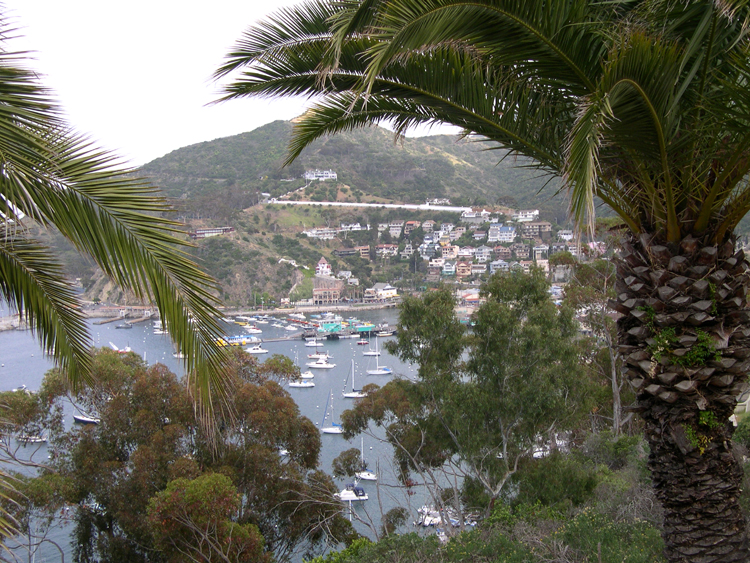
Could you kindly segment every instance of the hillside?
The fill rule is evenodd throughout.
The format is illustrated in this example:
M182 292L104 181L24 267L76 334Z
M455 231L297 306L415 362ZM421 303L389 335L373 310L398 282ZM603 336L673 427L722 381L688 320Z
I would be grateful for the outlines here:
M363 201L389 201L422 204L427 198L448 197L456 204L493 204L499 200L513 207L534 207L542 209L549 218L564 222L566 205L562 197L552 197L557 184L549 186L539 195L547 180L536 170L522 167L528 162L509 158L503 161L504 152L489 150L484 143L443 135L404 139L395 144L393 132L376 127L357 130L319 140L306 150L294 164L287 168L280 168L293 125L289 122L277 121L247 133L181 148L145 165L141 171L163 189L168 196L183 201L184 212L194 215L224 216L232 209L246 208L257 201L257 192L268 192L275 197L303 186L302 174L307 169L334 169L338 174L339 184L346 186Z
M352 222L375 224L396 219L455 221L458 216L397 210L328 208L258 205L261 191L276 197L293 192L292 197L319 201L334 200L372 202L421 203L430 198L448 197L456 205L491 205L499 202L517 208L533 207L542 210L542 217L556 223L566 222L566 204L551 184L539 195L547 180L520 160L505 157L505 152L489 150L485 143L444 135L403 139L395 144L393 133L377 126L318 140L290 168L280 168L292 130L291 122L278 121L243 134L183 147L145 165L140 171L172 198L189 230L213 226L232 226L236 231L230 235L196 241L194 256L222 285L221 299L228 305L246 305L290 296L309 297L312 290L311 271L279 261L282 257L312 268L324 255L336 270L350 270L366 286L376 281L402 282L405 287L411 287L427 267L422 263L369 261L359 258L337 258L332 251L344 245L377 244L375 231L352 234L350 240L325 242L309 239L300 233L303 229ZM72 273L81 278L89 296L121 302L129 299L83 263ZM305 190L295 191L304 186L303 171L316 168L336 170L339 182L312 182Z

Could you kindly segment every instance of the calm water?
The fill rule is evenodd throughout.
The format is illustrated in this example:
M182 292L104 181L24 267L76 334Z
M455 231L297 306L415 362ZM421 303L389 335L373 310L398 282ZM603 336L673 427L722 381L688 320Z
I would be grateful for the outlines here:
M375 358L361 355L369 346L356 345L357 339L344 339L336 341L322 341L325 346L316 348L307 347L302 339L290 341L264 342L263 347L270 353L257 356L261 361L275 354L282 354L299 361L306 371L307 355L316 351L328 351L333 357L329 361L337 365L331 370L315 370L315 388L286 388L299 406L301 412L320 428L327 400L333 392L333 420L339 423L342 410L352 407L354 400L341 397L353 358L355 362L356 388L371 383L384 384L393 377L412 378L416 372L416 366L405 365L382 349L383 339L379 339L378 346L381 350L380 363L394 369L394 376L368 376L366 370L375 368ZM361 482L370 497L370 501L354 503L355 514L379 527L380 514L397 505L411 507L412 519L417 519L416 509L426 501L423 491L409 497L398 485L390 461L392 455L391 446L378 440L384 435L380 429L371 428L372 436L364 436L365 455L371 470L379 469L379 483ZM31 391L38 390L45 372L52 367L52 362L42 354L38 344L30 332L8 331L0 333L0 390L9 390L25 384ZM161 362L178 375L184 374L180 361L172 356L174 349L168 336L154 335L152 322L139 323L129 330L115 329L117 322L90 326L95 346L104 347L112 345L122 349L127 346L151 363ZM360 448L361 442L359 437L347 443L341 436L323 434L320 467L330 473L332 460L345 450L351 448ZM398 313L394 310L359 312L358 318L377 324L381 322L395 324ZM263 339L287 337L292 333L272 326L272 322L257 325L263 332L254 336ZM43 553L37 555L37 561L60 561L60 553L46 548ZM69 543L64 530L53 534L53 539L65 545ZM226 325L227 334L242 334L242 326ZM361 533L372 535L364 524L355 524ZM46 452L43 446L37 454L46 458ZM72 425L72 410L66 415ZM68 551L66 561L73 560ZM338 481L342 489L346 482Z

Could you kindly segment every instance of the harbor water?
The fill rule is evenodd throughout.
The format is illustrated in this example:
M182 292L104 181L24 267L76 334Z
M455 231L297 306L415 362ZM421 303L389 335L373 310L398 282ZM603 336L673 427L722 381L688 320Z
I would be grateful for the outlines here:
M319 340L323 347L309 347L302 338L274 341L294 333L273 325L274 320L264 324L257 324L263 333L251 335L263 340L262 347L269 353L256 356L261 362L275 354L282 354L300 363L303 372L307 370L308 354L326 351L333 357L328 361L336 365L331 369L313 369L315 386L310 388L286 388L299 407L301 414L307 417L318 427L340 421L341 412L353 406L354 400L341 396L354 359L356 388L371 383L383 385L394 377L414 378L417 366L405 364L389 354L382 346L389 338L379 338L377 344L381 356L364 356L363 352L376 348L374 335L369 345L357 345L357 339ZM363 436L364 454L370 469L378 472L379 480L359 482L369 496L369 501L352 503L353 522L360 533L373 537L372 527L379 527L381 514L396 506L405 506L416 520L417 508L429 500L422 489L412 489L409 493L400 487L391 463L392 447L383 440L383 429L371 427L367 435ZM54 365L40 350L38 343L30 331L0 331L0 390L10 390L24 385L31 391L38 390L45 372ZM117 322L98 325L89 323L95 347L129 348L151 364L161 362L180 377L184 372L181 361L174 357L175 350L169 336L155 334L152 321L143 321L128 329L117 329ZM321 434L320 468L331 474L331 462L344 450L361 447L361 436L347 442L341 435ZM358 315L359 320L393 325L397 322L398 310L361 311ZM66 548L65 560L72 560L68 530L64 527L52 533L51 538ZM60 561L60 553L55 549L46 547L37 553L36 561ZM393 370L393 375L368 375L367 370L376 368L376 362ZM241 325L223 324L228 335L245 334ZM324 420L326 405L332 394L333 408L328 420ZM43 445L36 454L40 462L47 457L46 449ZM66 424L72 424L73 408L66 415ZM336 480L341 489L346 485L346 480ZM342 503L342 509L346 514L350 507ZM347 391L352 390L350 381ZM284 315L275 315L280 320Z

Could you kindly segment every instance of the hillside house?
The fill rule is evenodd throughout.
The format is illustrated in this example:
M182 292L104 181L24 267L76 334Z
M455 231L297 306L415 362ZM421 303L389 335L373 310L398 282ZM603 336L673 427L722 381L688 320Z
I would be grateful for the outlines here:
M513 213L511 217L513 221L521 223L526 222L532 221L536 220L539 216L539 209L529 209L527 210L520 210Z
M493 252L494 256L499 259L505 260L509 260L512 256L512 252L510 248L502 245L494 246Z
M482 263L478 264L472 264L471 267L471 275L474 276L479 276L485 274L487 271L487 264L485 263Z
M497 260L490 262L489 266L490 270L490 274L493 274L499 271L501 272L505 272L509 271L509 263L504 260Z
M459 278L466 278L471 276L471 264L468 262L462 262L464 261L456 263L456 276Z
M410 220L412 221L407 221L404 225L404 235L406 236L410 235L413 231L420 227L421 224L420 221L414 220Z
M337 180L337 173L332 170L320 170L316 169L306 171L303 176L305 180L312 181L319 180L317 181Z
M189 233L190 238L195 239L200 239L227 234L235 231L234 227L215 227L217 228L196 229L196 232Z
M398 252L398 244L379 244L376 248L376 254L381 257L396 256Z
M528 259L530 256L530 250L528 246L524 244L520 243L515 243L510 246L510 250L511 250L516 259Z
M459 247L455 245L449 245L441 248L442 252L442 257L447 260L456 260L458 256Z
M451 277L456 275L456 262L444 262L442 269L442 275L447 277Z
M415 251L413 247L412 246L411 242L407 242L404 249L401 253L401 260L409 260L414 253Z
M551 236L552 228L551 222L543 221L533 221L522 224L522 235L527 238L533 238L538 237L544 240L549 238Z
M487 236L487 232L485 231L476 230L473 235L473 239L476 241L484 240Z
M477 262L481 263L485 263L490 261L492 255L493 249L485 245L483 245L476 249L474 257Z
M359 254L361 258L369 260L370 258L370 246L368 245L364 245L355 247L354 246L355 250L359 251Z
M558 231L557 236L561 241L569 242L573 240L574 238L574 232L571 230L562 230Z
M435 221L431 220L427 220L422 223L422 228L425 233L429 233L433 232L435 223Z
M325 258L326 257L322 257L319 261L316 266L315 272L316 276L331 276L332 270L330 265Z

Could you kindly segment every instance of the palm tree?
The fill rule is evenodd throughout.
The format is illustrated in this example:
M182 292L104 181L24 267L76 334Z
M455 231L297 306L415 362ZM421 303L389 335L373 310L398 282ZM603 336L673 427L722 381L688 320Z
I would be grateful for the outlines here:
M74 133L61 118L59 110L31 71L23 69L24 54L0 49L0 299L22 315L39 338L45 351L53 356L73 386L91 380L91 342L79 298L50 249L34 236L34 228L56 228L80 251L91 257L112 280L138 297L155 303L178 348L186 354L186 369L191 375L194 389L203 406L210 409L211 397L224 393L225 352L215 343L219 330L215 308L217 284L190 259L178 223L161 217L172 210L163 197L146 181L133 177L133 171L121 166L113 155L100 151L85 138Z
M551 3L522 0L316 0L283 11L246 32L215 76L232 76L222 98L300 95L315 98L314 106L298 121L289 149L289 162L319 136L381 122L391 123L399 134L416 124L449 123L493 147L531 158L539 169L565 180L573 218L581 229L592 224L597 201L608 205L622 220L625 239L617 264L618 337L651 451L649 459L655 490L665 509L664 536L669 561L747 561L747 534L738 501L742 470L731 449L732 424L728 421L743 390L750 361L750 314L747 309L748 263L742 251L736 251L733 231L750 207L747 177L750 164L750 71L747 35L750 7L735 0L711 2L557 0Z

